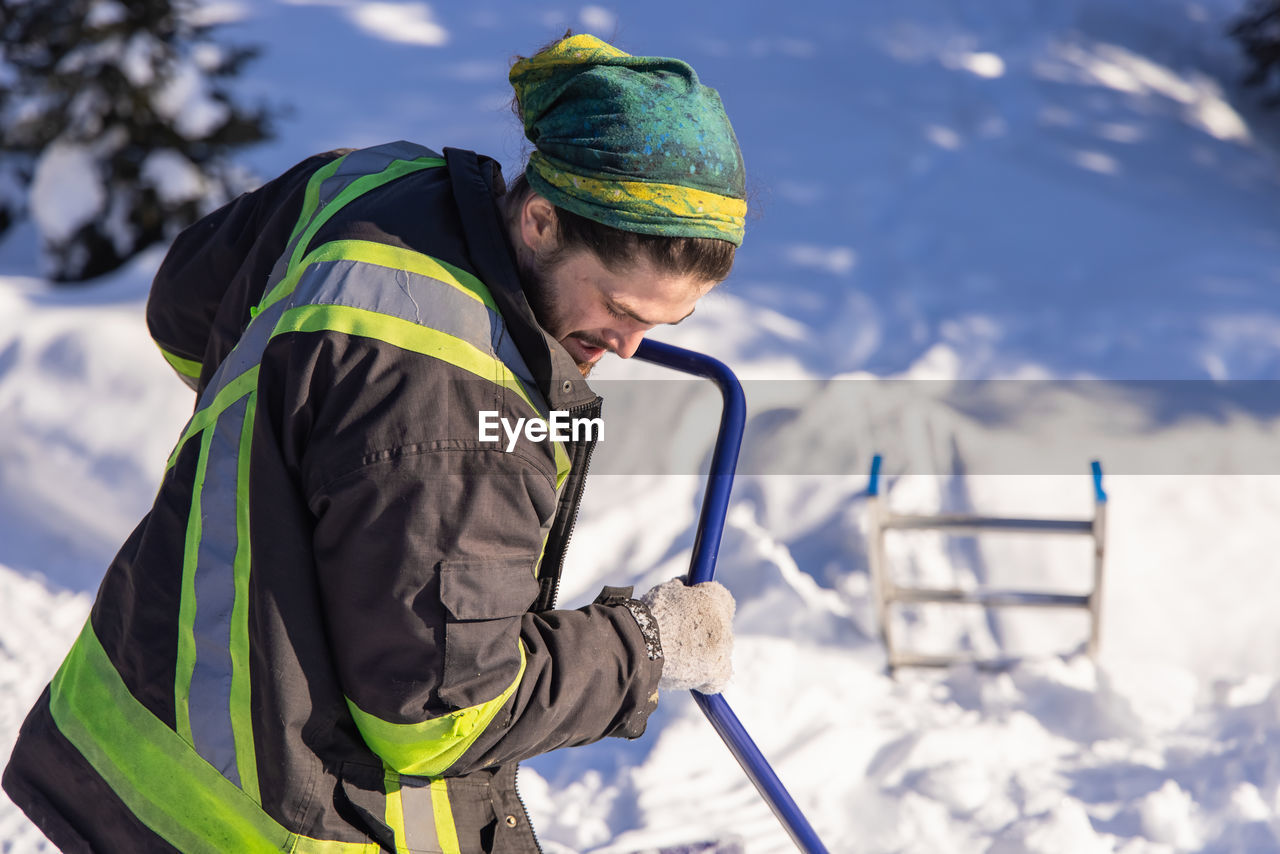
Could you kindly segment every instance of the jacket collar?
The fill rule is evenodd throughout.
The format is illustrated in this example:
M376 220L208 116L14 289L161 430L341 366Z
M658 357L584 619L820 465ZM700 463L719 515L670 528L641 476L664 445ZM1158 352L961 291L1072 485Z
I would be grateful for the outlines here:
M445 148L444 153L469 255L476 272L494 297L508 330L539 385L539 389L552 409L565 410L592 401L597 398L567 351L538 324L521 286L513 252L497 202L505 189L499 167L493 160L463 149Z

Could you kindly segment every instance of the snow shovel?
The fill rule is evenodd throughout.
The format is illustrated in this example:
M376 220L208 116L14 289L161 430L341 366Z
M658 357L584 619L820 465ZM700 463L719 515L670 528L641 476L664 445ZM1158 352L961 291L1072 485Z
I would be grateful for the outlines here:
M724 404L696 534L688 577L690 585L712 580L724 527L731 489L745 425L746 405L742 387L730 369L718 360L696 352L646 339L639 346L636 357L665 367L710 379L715 382L721 392ZM800 850L809 854L826 854L827 850L721 694L708 695L692 690L693 698Z

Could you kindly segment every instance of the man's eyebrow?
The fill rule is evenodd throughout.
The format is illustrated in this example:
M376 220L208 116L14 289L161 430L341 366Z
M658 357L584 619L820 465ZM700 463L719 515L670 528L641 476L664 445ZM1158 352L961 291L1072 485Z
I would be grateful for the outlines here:
M610 302L617 310L642 324L650 326L657 326L665 324L658 322L653 322L642 317L634 311L624 304L611 298ZM666 325L676 325L682 322L694 313L696 306L683 317L678 320Z

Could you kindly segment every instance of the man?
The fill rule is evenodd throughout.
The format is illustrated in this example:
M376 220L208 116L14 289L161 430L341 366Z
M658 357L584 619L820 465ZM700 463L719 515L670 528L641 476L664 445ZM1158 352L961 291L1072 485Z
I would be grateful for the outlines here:
M524 176L507 192L493 161L450 148L442 156L406 142L315 157L184 231L158 272L148 307L148 324L166 356L198 392L196 411L174 450L155 504L112 562L83 633L24 724L3 781L6 792L66 851L537 851L515 784L516 761L559 747L642 734L661 688L718 691L729 675L732 600L721 586L667 582L640 598L610 587L588 608L555 611L558 580L593 440L537 441L528 433L512 448L480 438L479 417L595 419L601 404L583 378L606 351L629 357L648 328L680 321L729 270L745 212L740 153L717 96L678 60L630 56L588 35L564 39L512 68L511 79L534 152Z

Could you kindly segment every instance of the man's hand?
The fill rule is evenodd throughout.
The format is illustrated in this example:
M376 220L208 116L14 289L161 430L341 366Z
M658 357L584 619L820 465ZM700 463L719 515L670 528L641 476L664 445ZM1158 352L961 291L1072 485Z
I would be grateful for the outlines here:
M649 609L656 621L665 660L659 686L660 690L678 690L695 689L703 693L719 693L732 675L732 623L736 604L728 590L714 580L690 586L677 578L658 585L639 598Z

